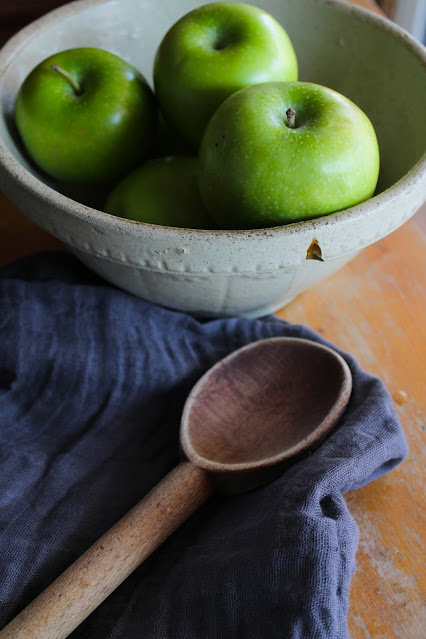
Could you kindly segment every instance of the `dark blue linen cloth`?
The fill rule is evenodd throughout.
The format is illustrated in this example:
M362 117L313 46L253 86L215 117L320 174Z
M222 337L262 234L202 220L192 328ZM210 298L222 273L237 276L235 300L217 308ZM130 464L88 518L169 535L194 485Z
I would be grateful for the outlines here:
M108 285L66 254L43 254L0 268L0 628L9 621L159 481L178 461L178 433L182 408L189 391L201 375L219 359L248 342L272 336L297 336L325 343L314 331L270 317L259 320L235 319L203 321L149 304ZM397 466L408 450L389 395L381 381L363 372L351 356L342 353L352 369L354 385L349 407L333 433L313 454L291 467L281 478L259 489L236 497L213 497L111 595L71 636L79 639L346 639L349 581L354 571L358 532L341 493L363 485Z

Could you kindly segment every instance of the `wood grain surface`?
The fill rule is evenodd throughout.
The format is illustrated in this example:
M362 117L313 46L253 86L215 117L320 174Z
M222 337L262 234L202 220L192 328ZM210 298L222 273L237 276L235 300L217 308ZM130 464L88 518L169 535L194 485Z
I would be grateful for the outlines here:
M425 459L424 452L426 401L425 384L426 333L426 206L422 211L394 233L360 253L356 258L327 280L301 295L277 315L290 321L306 324L340 347L353 354L367 371L381 377L391 393L410 448L409 457L398 469L367 486L346 495L348 506L360 529L360 539L357 557L357 570L352 581L349 616L349 630L352 639L424 639L426 624L426 610L423 603L426 591L426 575L422 545L425 530L424 511ZM42 231L20 214L4 195L0 193L0 264L5 264L16 258L45 249L64 249L59 242ZM19 20L10 17L13 11L10 4L9 31L18 28L27 14L22 10ZM16 4L46 9L60 2L29 2ZM378 11L377 6L370 0L353 0L357 4ZM0 6L0 19L5 10Z

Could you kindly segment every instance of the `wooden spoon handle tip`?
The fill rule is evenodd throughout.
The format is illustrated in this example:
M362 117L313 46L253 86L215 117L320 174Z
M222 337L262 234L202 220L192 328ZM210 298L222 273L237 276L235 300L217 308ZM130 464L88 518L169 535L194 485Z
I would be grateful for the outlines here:
M64 572L0 632L0 639L64 639L97 607L176 529L209 497L213 490L207 473L190 462L184 461L168 474L161 482Z

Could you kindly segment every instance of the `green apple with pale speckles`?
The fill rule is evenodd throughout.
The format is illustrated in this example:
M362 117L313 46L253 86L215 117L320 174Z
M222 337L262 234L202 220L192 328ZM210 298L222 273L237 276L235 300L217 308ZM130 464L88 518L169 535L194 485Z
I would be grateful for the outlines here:
M153 142L157 119L156 101L152 91L138 70L120 57L107 51L91 47L82 47L59 52L45 59L31 71L19 89L15 106L15 121L26 151L36 165L52 177L65 182L81 184L96 184L121 178L149 155Z
M218 106L231 94L247 86L263 82L298 80L298 66L295 51L288 35L283 26L268 13L257 7L239 2L214 2L194 9L175 23L165 35L157 51L154 66L154 83L156 95L165 119L192 148L197 148L208 121Z
M350 100L333 90L316 84L304 82L271 82L246 88L229 97L218 109L210 120L202 140L199 157L199 182L201 195L208 210L220 228L235 229L264 228L311 219L354 206L370 198L375 191L379 172L379 151L375 131L366 114Z
M212 229L217 227L208 214L201 200L197 182L197 157L175 156L168 156L147 161L124 178L114 189L110 194L105 205L105 212L139 222L175 227L197 229Z

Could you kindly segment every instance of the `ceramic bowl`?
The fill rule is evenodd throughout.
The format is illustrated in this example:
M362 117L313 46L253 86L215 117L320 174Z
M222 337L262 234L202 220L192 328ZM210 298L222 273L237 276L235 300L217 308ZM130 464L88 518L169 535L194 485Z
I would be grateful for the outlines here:
M165 306L203 316L262 316L286 304L299 293L327 277L355 256L358 251L388 234L405 222L422 205L426 190L425 120L426 92L426 50L406 33L388 21L355 6L331 0L257 0L256 4L271 13L287 29L298 56L301 80L316 82L335 89L354 101L367 113L377 132L381 156L381 171L376 196L361 205L315 220L262 230L234 231L206 231L171 228L128 221L100 212L86 194L65 190L51 183L30 164L22 151L13 123L14 100L19 87L27 74L37 63L55 52L73 47L90 46L105 48L123 57L140 69L147 79L151 79L154 54L165 32L183 14L205 2L190 0L143 0L80 0L54 11L25 28L9 41L0 54L0 186L21 211L40 226L61 240L81 261L108 281L140 297Z

